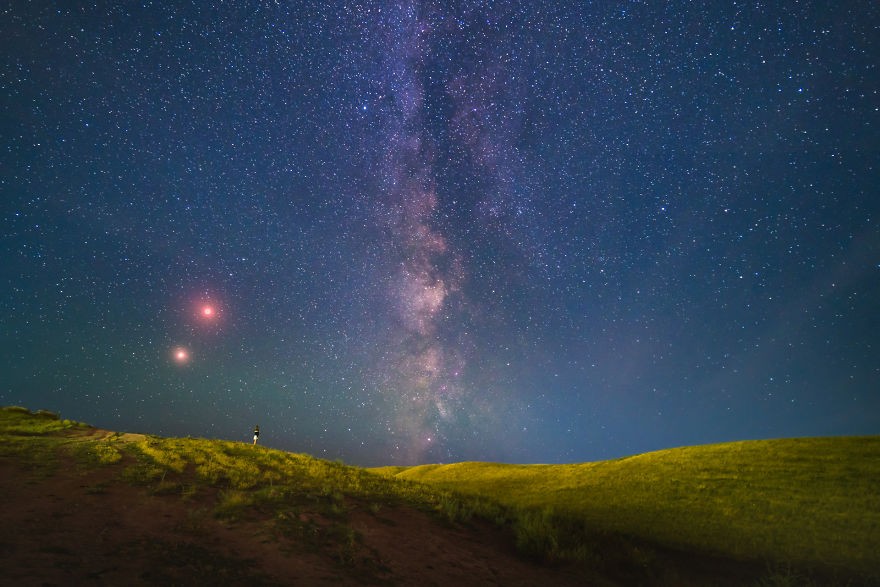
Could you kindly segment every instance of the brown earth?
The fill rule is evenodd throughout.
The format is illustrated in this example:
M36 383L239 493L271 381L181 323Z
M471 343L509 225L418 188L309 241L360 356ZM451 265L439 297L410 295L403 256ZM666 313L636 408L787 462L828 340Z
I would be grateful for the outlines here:
M675 555L663 567L664 578L636 573L629 569L604 569L601 574L583 565L550 565L518 556L511 536L486 522L452 525L416 508L404 506L374 506L345 497L343 511L337 517L320 508L303 507L293 512L248 511L233 522L214 517L219 489L204 488L184 497L179 491L162 493L153 488L132 485L119 478L125 462L95 469L82 467L67 459L53 472L25 467L9 458L0 458L0 565L3 585L376 585L462 586L473 585L539 586L654 584L754 584L754 570L731 562ZM111 433L93 429L75 434L82 441L107 438ZM116 440L139 440L138 434Z

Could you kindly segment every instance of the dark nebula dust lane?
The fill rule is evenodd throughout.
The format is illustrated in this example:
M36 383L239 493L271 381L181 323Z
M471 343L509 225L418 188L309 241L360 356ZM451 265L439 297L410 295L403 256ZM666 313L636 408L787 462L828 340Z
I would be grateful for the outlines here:
M23 3L8 7L0 26L4 62L0 71L0 403L49 409L102 427L160 434L248 439L256 423L265 445L366 465L451 461L570 462L610 458L675 446L753 438L878 433L880 415L880 198L880 85L877 74L880 10L868 3L831 7L809 2L794 6L539 2L458 2L324 3L276 1L220 6L178 2L62 7Z

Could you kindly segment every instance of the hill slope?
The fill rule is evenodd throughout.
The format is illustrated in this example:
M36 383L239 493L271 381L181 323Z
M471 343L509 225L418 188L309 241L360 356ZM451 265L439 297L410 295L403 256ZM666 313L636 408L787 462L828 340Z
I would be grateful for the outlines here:
M512 506L549 509L557 515L579 519L592 528L635 536L675 548L826 569L830 573L851 571L876 578L880 564L880 549L876 549L880 522L880 437L794 439L740 442L666 450L612 461L569 465L510 465L487 463L466 463L375 469L383 474L477 495L486 495Z
M241 443L195 439L170 439L100 430L44 412L34 414L20 408L2 408L0 414L0 554L4 583L23 585L227 585L498 584L509 585L582 585L590 570L570 565L552 567L519 558L509 535L486 522L443 515L443 508L457 503L448 492L382 478L353 467ZM585 580L595 584L611 584L599 578Z
M736 585L825 584L828 579L849 585L870 584L874 577L865 568L876 560L869 531L878 508L870 510L851 541L833 543L850 549L848 557L818 560L808 556L777 556L783 551L730 548L730 541L694 546L692 526L701 527L709 539L720 532L738 537L730 504L736 483L724 483L733 461L695 468L695 461L709 457L706 446L603 463L546 467L472 463L383 470L384 475L310 457L242 443L189 438L181 439L115 433L21 408L1 408L0 417L0 560L6 581L17 584L196 585L239 584L364 585ZM875 439L853 439L851 447L835 452L832 479L864 476L847 492L830 501L846 525L860 508L874 506L873 493L863 494L872 480L861 459L875 455ZM743 494L751 499L775 495L755 487ZM678 533L669 534L670 511L679 514ZM785 510L769 500L762 519ZM740 479L763 479L778 489L778 482L763 475L745 474ZM699 483L701 508L686 496ZM827 515L821 514L816 527L828 529ZM679 504L662 506L672 495L679 495ZM800 566L777 565L778 561L796 561ZM799 452L777 452L790 460ZM795 496L802 508L812 502Z

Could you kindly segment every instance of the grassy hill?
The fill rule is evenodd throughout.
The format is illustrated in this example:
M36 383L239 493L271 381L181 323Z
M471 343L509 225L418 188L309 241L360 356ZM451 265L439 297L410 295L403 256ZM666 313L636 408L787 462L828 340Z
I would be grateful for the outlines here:
M102 430L46 412L12 407L0 408L0 559L5 584L205 585L408 585L412 584L507 585L613 585L621 583L598 570L572 564L550 565L518 555L511 532L476 515L480 500L422 484L382 477L360 468L245 443L191 438L167 438Z
M8 581L22 584L100 583L154 585L278 584L643 585L752 585L869 584L877 580L878 474L880 438L821 439L739 443L665 451L614 461L574 465L508 465L473 463L368 470L244 443L111 432L43 413L12 407L0 409L0 525L7 530L0 539L0 564Z
M723 554L727 556L838 571L853 571L876 578L880 575L880 436L864 437L789 439L739 442L665 450L611 461L566 465L511 465L475 462L376 469L378 473L495 499L512 507L541 510L543 517L582 522L591 532L605 531L643 538L676 549ZM544 539L557 547L565 543L563 536Z

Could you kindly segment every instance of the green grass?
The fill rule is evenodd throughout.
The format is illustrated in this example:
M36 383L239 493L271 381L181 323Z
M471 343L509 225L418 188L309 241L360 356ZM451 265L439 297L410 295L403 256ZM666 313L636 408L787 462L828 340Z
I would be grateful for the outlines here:
M510 531L522 553L542 559L584 561L593 569L625 570L635 582L649 582L664 571L663 548L759 562L771 569L766 584L782 584L813 569L834 577L880 578L880 555L876 547L880 521L880 437L826 438L757 441L673 449L605 462L564 465L513 465L481 463L364 469L245 443L201 439L145 437L132 441L117 434L84 441L81 432L90 428L46 412L32 413L22 408L1 408L0 413L0 457L10 457L39 474L50 475L60 459L72 457L80 468L115 467L120 482L142 487L153 494L195 501L199 515L185 522L196 532L206 516L228 521L255 515L270 519L276 535L296 538L313 548L333 551L341 562L353 561L359 538L348 523L349 509L360 506L379 518L387 507L404 505L430 512L449 524L466 524L479 517Z
M87 425L69 420L62 419L55 413L43 410L32 412L25 408L16 406L0 408L0 429L4 436L38 436L61 432L72 429L86 429Z
M66 444L67 440L58 434L73 430L81 430L89 428L84 424L62 419L56 414L42 410L31 412L25 408L14 406L0 409L0 457L14 458L22 466L34 473L43 476L51 475L57 469L59 447Z
M16 457L23 465L54 463L62 456L71 456L82 467L120 466L120 479L129 484L143 486L164 494L179 492L184 497L209 489L219 492L217 514L226 517L247 508L271 508L305 504L320 506L330 516L339 514L347 497L361 499L380 508L385 505L402 504L414 505L450 520L464 521L474 510L467 502L481 502L478 498L458 498L453 491L376 475L364 469L319 459L303 454L289 453L244 443L193 438L165 438L148 436L136 441L124 441L116 433L103 440L83 441L75 436L67 437L62 433L90 429L86 425L66 420L47 412L30 412L25 408L9 407L0 409L0 456Z
M178 522L181 529L195 536L206 529L209 519L226 523L241 520L263 520L267 533L294 550L304 549L332 557L344 572L360 581L377 582L387 570L374 554L362 547L361 538L350 523L351 508L362 507L376 516L387 507L403 506L419 508L449 522L464 522L476 509L466 503L480 503L479 498L459 498L451 491L413 482L386 478L356 467L243 443L193 438L128 437L118 434L81 434L93 431L89 426L62 420L55 414L32 413L22 408L0 408L0 458L8 457L42 478L56 474L60 464L75 463L77 474L104 467L116 472L115 480L105 480L88 490L92 494L105 493L113 483L124 483L144 490L150 494L192 503L189 517Z
M832 570L845 569L875 576L880 568L880 549L876 549L880 526L880 437L847 437L752 441L672 449L611 461L570 465L511 465L487 463L464 463L375 469L379 473L482 496L491 496L504 504L527 511L538 509L546 519L529 525L551 527L562 521L580 520L591 529L642 538L663 546L714 553L737 558L789 563ZM534 531L522 538L528 543L544 540L547 548L554 548L553 530L547 529L547 538Z

